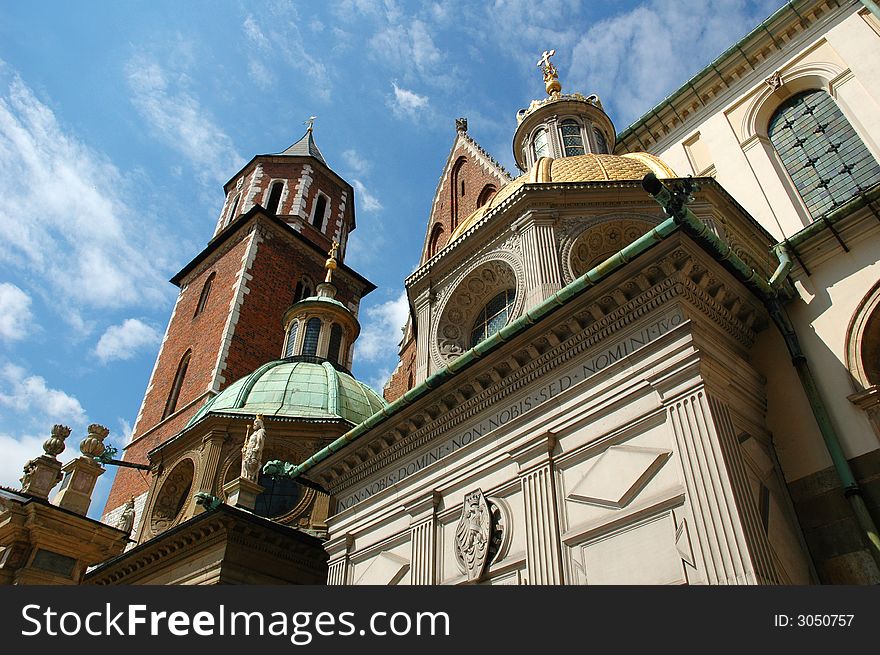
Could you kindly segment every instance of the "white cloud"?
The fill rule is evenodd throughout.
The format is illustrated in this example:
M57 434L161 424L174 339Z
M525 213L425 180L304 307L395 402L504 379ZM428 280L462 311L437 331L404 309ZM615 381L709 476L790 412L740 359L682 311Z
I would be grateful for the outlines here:
M20 77L0 62L0 198L0 262L38 277L39 286L67 320L76 325L80 307L118 307L147 301L160 302L167 292L164 276L157 274L163 264L160 253L173 254L173 245L158 243L160 236L141 206L136 213L127 203L132 185L106 157L90 148L61 128L52 109L38 99Z
M10 341L23 339L32 329L31 299L27 294L14 284L5 282L0 284L0 338Z
M280 0L271 4L260 19L248 14L243 24L244 33L253 50L248 53L250 74L257 83L263 85L268 80L276 77L272 71L273 67L280 64L304 74L312 83L311 93L323 100L329 100L332 86L332 77L331 72L324 63L305 49L303 36L299 28L302 23L296 6L291 2ZM314 21L311 26L313 30L317 28Z
M402 330L409 314L409 306L406 294L404 290L398 297L373 307L366 309L366 319L364 328L356 343L357 356L365 361L373 362L388 358L396 358L399 343L402 338Z
M0 370L0 378L3 384L3 391L0 391L0 404L11 408L20 414L31 414L33 418L46 417L55 422L70 422L76 424L84 423L86 419L85 411L77 399L60 390L49 388L44 377L29 374L21 367L7 362Z
M131 59L126 66L126 74L134 105L146 120L153 131L163 142L189 161L205 183L225 183L231 172L237 170L245 161L237 152L230 137L213 121L208 111L186 88L188 76L164 69L156 60L142 54Z
M392 85L394 94L393 99L389 98L389 105L395 115L399 117L406 117L415 118L420 112L428 109L429 105L429 97L420 95L415 92L398 86L396 82L392 82Z
M137 319L125 319L122 324L110 326L99 339L94 352L103 363L113 360L126 360L132 358L141 349L157 345L161 340L162 336L157 329Z
M362 176L368 173L372 167L371 162L362 157L355 149L349 149L342 152L342 157L347 167L356 174Z
M47 431L44 436L28 435L17 437L5 434L0 434L0 451L3 455L0 459L0 485L18 489L21 485L20 480L23 473L24 464L33 458L43 454L42 444L51 434Z
M381 210L382 206L379 200L375 196L368 192L363 183L359 179L354 179L352 183L356 191L355 198L361 210L367 212L373 212Z
M725 46L741 36L766 15L767 3L756 6L743 0L725 0L709 3L699 0L682 0L678 2L651 0L645 4L597 23L580 38L573 48L571 60L571 87L586 93L599 93L606 105L625 123L615 126L620 130L653 106L721 53Z

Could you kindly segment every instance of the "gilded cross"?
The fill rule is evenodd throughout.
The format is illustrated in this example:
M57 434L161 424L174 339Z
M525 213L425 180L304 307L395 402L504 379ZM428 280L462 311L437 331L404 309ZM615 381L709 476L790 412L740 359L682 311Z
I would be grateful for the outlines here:
M556 54L555 49L551 49L553 50L543 52L542 56L537 63L537 66L545 70L554 68L549 58Z
M336 257L337 252L340 246L340 245L335 239L332 243L331 249L328 253L329 257L335 259Z

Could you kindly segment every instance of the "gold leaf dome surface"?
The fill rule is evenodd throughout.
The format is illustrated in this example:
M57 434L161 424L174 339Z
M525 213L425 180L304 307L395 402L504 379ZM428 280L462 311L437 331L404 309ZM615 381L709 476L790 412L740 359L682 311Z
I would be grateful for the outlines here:
M675 172L659 158L647 153L637 152L620 155L598 154L586 154L556 159L550 158L540 158L528 172L503 186L488 203L479 208L458 225L450 237L450 242L456 239L480 220L483 216L512 195L525 184L585 182L628 180L641 180L647 173L652 172L660 179L676 177Z

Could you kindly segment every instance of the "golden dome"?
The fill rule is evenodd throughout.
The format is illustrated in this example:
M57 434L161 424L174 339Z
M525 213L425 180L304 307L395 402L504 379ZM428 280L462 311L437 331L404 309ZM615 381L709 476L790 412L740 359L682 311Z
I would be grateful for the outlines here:
M543 157L526 173L503 186L488 203L479 208L458 225L450 237L450 243L475 224L489 211L503 202L524 184L556 183L563 182L585 182L627 180L641 180L647 173L652 172L660 179L676 177L675 172L658 157L642 152L621 155L595 154L587 154L556 159Z

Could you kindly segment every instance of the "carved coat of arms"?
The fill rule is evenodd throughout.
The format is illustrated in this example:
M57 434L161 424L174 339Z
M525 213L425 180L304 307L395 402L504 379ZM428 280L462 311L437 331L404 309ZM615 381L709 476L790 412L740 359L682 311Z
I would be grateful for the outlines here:
M476 581L482 576L488 561L491 542L493 518L486 500L481 490L479 489L466 495L461 518L456 529L455 540L455 552L467 575L468 581Z

